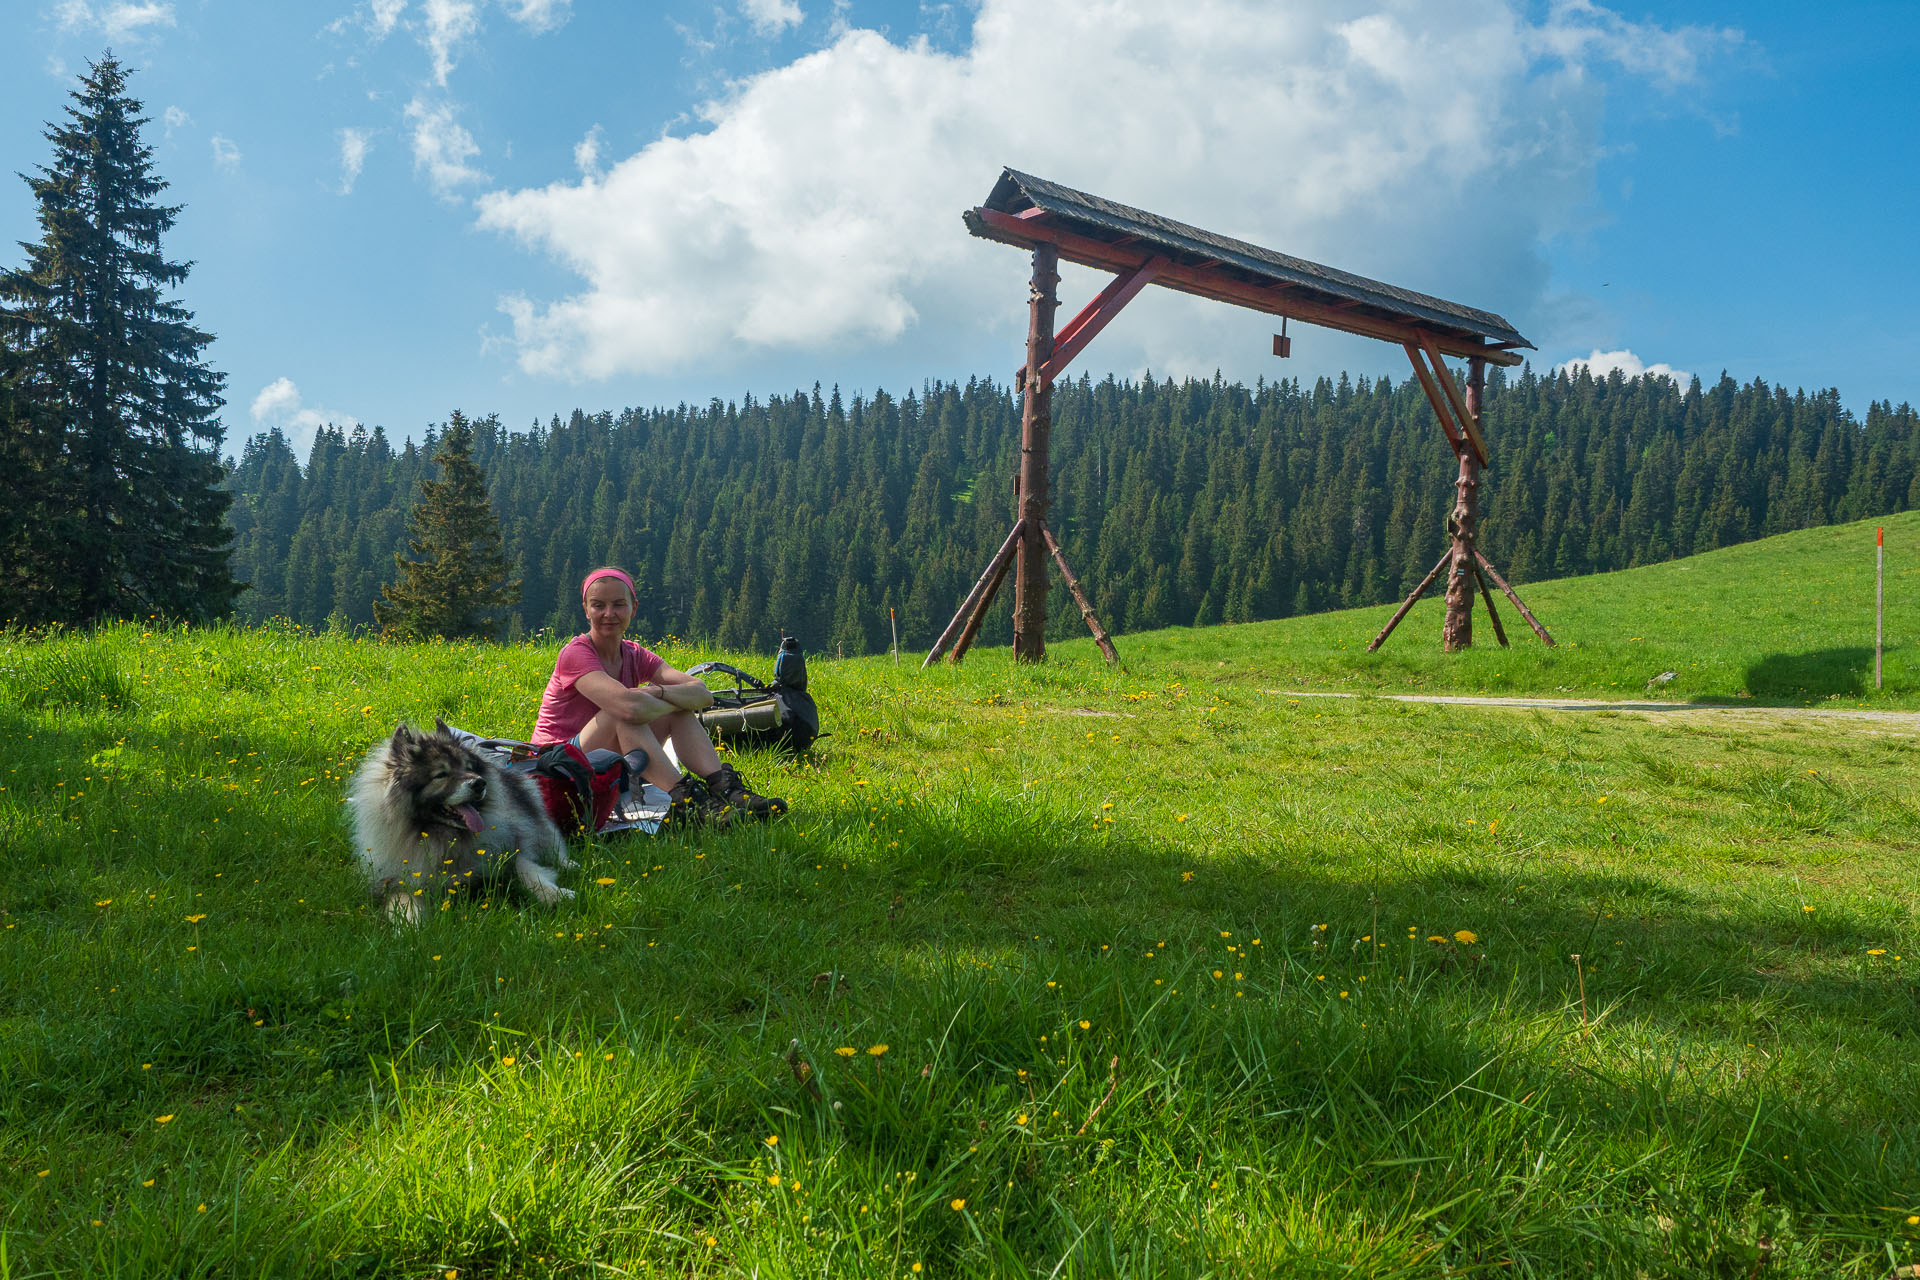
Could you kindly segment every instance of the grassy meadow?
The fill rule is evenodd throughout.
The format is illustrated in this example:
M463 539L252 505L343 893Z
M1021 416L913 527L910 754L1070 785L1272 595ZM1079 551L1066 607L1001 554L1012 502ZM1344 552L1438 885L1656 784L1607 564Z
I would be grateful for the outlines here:
M880 658L811 664L828 731L809 760L740 759L749 780L792 801L788 819L756 829L584 842L575 901L551 912L514 895L466 899L398 931L371 912L351 861L341 798L358 757L400 718L524 734L552 662L553 647L408 646L289 630L104 629L0 644L0 1280L47 1276L1564 1276L1882 1277L1920 1261L1919 724L1838 718L1564 712L1287 697L1281 688L1634 694L1658 671L1680 672L1662 696L1752 704L1920 707L1915 570L1890 566L1888 689L1871 691L1871 532L1851 525L1523 593L1563 647L1437 653L1438 604L1421 605L1379 656L1360 652L1388 610L1120 638L1124 673L1077 640L1028 670L989 650L927 673ZM1896 548L1920 541L1920 518L1886 520Z
M1511 648L1498 648L1483 605L1476 608L1474 650L1446 656L1438 644L1444 610L1439 587L1410 612L1377 654L1364 649L1395 610L1389 606L1195 631L1176 629L1128 639L1123 660L1211 681L1250 679L1300 689L1597 698L1653 698L1711 704L1920 708L1920 511L1808 530L1618 573L1516 586L1522 598L1558 643L1547 650L1496 588L1495 599ZM1884 689L1873 686L1875 531L1882 526L1887 539ZM1649 690L1647 682L1668 671L1675 678Z

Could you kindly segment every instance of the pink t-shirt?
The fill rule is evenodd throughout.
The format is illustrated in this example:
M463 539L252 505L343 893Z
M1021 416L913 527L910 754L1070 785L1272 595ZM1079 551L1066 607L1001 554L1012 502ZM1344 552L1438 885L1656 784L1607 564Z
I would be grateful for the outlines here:
M532 741L537 746L565 741L581 731L601 708L575 688L576 681L587 674L606 670L587 633L568 641L559 652L554 672L543 694ZM620 665L617 678L624 687L637 688L653 679L663 665L662 658L636 643L622 639Z

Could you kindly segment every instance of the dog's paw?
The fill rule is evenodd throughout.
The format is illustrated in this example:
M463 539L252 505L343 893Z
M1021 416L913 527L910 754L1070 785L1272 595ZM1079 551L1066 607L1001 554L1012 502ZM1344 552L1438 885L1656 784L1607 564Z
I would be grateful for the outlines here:
M385 912L389 922L397 926L417 925L421 915L421 908L417 899L407 892L395 892L388 897L385 907Z
M557 905L565 901L572 900L577 896L574 890L554 886L548 894L542 896L542 901L550 906Z

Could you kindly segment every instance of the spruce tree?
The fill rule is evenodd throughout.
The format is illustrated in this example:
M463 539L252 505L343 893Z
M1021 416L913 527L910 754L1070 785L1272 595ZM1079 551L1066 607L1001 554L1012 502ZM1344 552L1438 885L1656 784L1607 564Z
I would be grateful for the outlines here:
M408 550L415 559L395 555L400 578L383 589L384 600L374 603L375 618L382 631L404 638L493 638L500 632L505 612L519 604L520 580L511 576L499 524L486 494L483 471L472 460L473 426L455 409L433 457L440 478L419 480L419 497L410 514Z
M219 420L225 378L200 358L213 336L193 326L193 314L164 293L184 281L190 266L164 257L161 241L180 209L155 202L168 185L153 172L151 149L141 142L142 104L126 93L126 73L110 53L89 68L62 125L48 125L53 161L28 178L42 234L22 268L0 273L0 341L10 385L4 453L13 480L8 523L1 531L0 615L24 622L88 623L105 617L153 615L196 620L226 615L241 589L230 574Z

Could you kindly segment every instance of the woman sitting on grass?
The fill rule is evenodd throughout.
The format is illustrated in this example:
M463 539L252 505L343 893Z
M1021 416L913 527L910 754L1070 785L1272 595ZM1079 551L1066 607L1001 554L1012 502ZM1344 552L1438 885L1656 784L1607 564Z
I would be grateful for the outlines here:
M695 821L708 814L744 815L758 820L787 811L785 800L755 794L732 766L722 762L696 715L714 701L705 683L666 664L658 655L623 637L637 606L637 592L628 574L609 566L588 573L581 590L589 630L563 645L541 702L532 741L538 746L571 741L583 750L610 749L622 753L640 776L666 791L672 804L669 821ZM671 742L678 760L692 772L683 776L665 759L662 742Z

